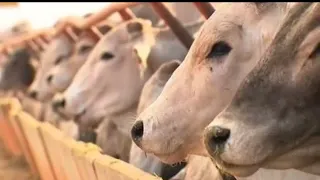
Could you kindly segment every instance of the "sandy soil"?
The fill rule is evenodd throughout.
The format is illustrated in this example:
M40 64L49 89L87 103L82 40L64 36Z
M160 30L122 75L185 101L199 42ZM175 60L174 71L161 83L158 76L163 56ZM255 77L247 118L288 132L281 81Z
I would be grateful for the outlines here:
M39 180L39 178L32 175L27 164L23 159L19 158L11 157L10 154L7 153L1 141L0 144L0 180Z

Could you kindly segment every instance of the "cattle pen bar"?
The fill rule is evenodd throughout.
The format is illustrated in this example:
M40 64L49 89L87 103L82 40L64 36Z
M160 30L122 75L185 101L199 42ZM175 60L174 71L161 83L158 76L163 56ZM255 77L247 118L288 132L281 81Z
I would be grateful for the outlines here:
M4 43L0 44L0 52L4 53L5 54L9 54L11 48L14 48L25 45L25 44L34 50L38 49L40 45L36 42L33 41L34 38L40 38L45 39L44 42L48 42L49 41L51 36L53 36L54 32L52 28L45 28L47 29L37 30L37 31L26 34L20 35L22 36L15 37L11 39Z
M56 24L54 28L46 30L45 29L46 33L42 32L41 31L18 37L13 40L11 40L0 47L0 51L8 54L10 47L14 48L16 46L23 45L25 44L30 45L25 41L32 41L40 36L41 40L46 43L50 42L49 34L56 36L62 33L66 34L74 43L77 38L77 34L73 29L83 30L87 30L93 34L98 40L103 36L94 26L96 24L101 21L106 19L114 13L118 12L124 21L128 20L134 17L132 13L126 8L142 4L138 2L127 2L123 3L114 3L104 8L100 11L82 20L75 20L75 18L69 17L64 18ZM152 6L157 13L166 23L170 27L174 33L183 44L188 48L192 45L193 39L183 28L181 24L164 6L160 1L155 3L151 3ZM203 16L207 19L214 13L214 9L210 3L204 3L194 2L194 4ZM41 48L41 43L32 42ZM35 46L31 46L32 49L35 49Z

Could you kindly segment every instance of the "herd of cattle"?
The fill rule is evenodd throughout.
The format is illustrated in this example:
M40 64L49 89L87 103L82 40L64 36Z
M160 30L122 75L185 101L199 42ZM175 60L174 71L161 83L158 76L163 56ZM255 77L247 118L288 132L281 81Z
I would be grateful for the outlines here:
M37 51L33 51L26 47L17 48L5 56L1 55L0 87L2 96L14 96L20 100L25 110L40 121L48 121L75 139L87 142L93 142L102 148L104 153L129 163L149 173L156 174L164 179L179 180L228 180L237 179L315 180L320 179L320 78L320 3L209 3L214 7L212 15L206 20L192 3L172 3L163 3L183 26L173 26L174 19L161 19L147 2L127 9L134 13L134 18L123 21L116 16L111 16L95 25L102 37L98 39L86 30L78 30L76 40L63 33L59 34ZM5 44L11 37L34 31L28 23L23 23L0 35L1 42ZM89 14L84 17L68 17L74 21L81 21L95 15ZM190 49L183 39L194 39ZM56 25L63 24L63 18Z

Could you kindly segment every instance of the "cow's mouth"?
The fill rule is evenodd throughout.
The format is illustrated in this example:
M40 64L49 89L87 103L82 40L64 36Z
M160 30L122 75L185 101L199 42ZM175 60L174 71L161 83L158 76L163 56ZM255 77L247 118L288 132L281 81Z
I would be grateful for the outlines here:
M185 162L188 155L183 151L182 150L180 145L177 149L169 153L151 153L158 157L161 161L167 164L175 164L183 162Z
M232 175L226 172L221 170L221 169L216 166L217 169L220 175L223 180L237 180L236 177L235 177Z
M237 163L238 164L231 163L221 157L222 152L218 153L211 150L211 151L207 149L210 156L212 160L217 164L218 168L229 173L238 177L246 177L251 175L258 171L260 168L269 169L297 169L313 164L316 160L311 156L307 156L307 154L313 154L313 152L320 150L317 148L307 147L311 144L320 140L317 138L309 140L311 142L305 142L300 145L293 148L291 147L287 150L288 148L279 152L280 151L274 151L264 158L251 164L241 164L241 162ZM207 145L209 144L205 143L207 147Z
M236 179L235 176L242 177L246 177L251 175L258 171L261 166L257 165L258 164L250 165L237 165L226 162L221 159L217 154L213 154L212 152L209 152L212 162L216 164L216 166L219 171L221 176L225 179Z
M98 128L98 127L103 120L104 119L103 117L92 119L88 119L86 116L86 112L85 110L80 113L76 115L75 115L73 119L75 123L79 125L84 126L90 129L94 129Z
M171 155L165 154L153 154L156 156L164 163L169 164L173 166L180 163L185 162L186 162L186 156L181 156L178 154L169 154Z
M52 106L52 110L60 117L59 120L66 121L70 119L70 117L65 114L59 110L60 109L54 108Z

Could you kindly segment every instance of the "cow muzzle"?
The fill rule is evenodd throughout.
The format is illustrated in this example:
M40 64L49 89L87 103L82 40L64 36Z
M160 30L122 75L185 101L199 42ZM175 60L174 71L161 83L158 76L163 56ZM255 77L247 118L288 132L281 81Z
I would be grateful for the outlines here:
M63 109L64 109L66 105L66 101L64 97L62 96L55 96L52 101L51 104L53 111L54 111L60 115L63 116L67 116L63 113Z
M229 129L218 126L214 126L206 129L204 134L205 144L207 149L210 154L214 155L218 154L223 151L224 147L230 136L230 131Z
M143 136L144 130L144 128L143 121L137 121L133 126L131 130L131 135L132 139L137 146L140 147L140 144Z

